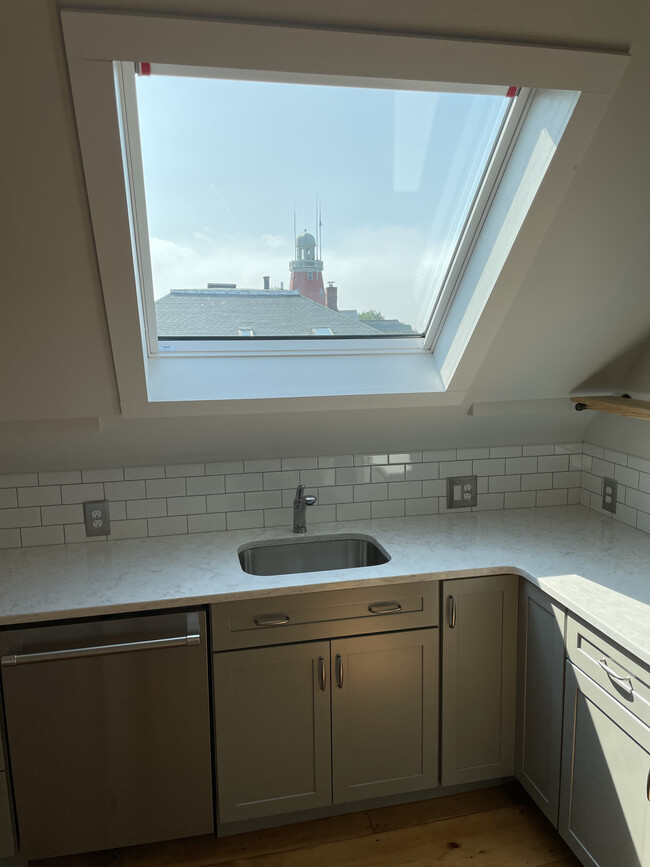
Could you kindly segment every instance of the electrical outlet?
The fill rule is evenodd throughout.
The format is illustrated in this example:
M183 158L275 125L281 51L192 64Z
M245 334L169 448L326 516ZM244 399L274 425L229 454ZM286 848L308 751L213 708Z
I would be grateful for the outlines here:
M613 515L616 511L617 497L617 489L618 485L617 481L611 478L605 477L603 480L602 505L602 509L612 513Z
M110 534L110 527L109 504L108 500L90 501L83 503L85 528L86 528L86 536L102 536Z
M477 476L466 476L464 477L449 477L447 480L447 509L461 508L465 508L477 505Z

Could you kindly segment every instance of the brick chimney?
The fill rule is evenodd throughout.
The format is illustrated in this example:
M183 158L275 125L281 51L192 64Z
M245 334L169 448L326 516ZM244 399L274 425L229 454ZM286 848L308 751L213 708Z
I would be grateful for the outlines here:
M326 307L334 311L338 311L338 290L333 282L329 282L325 290L326 302Z
M270 289L270 276L263 276L264 290L267 291Z

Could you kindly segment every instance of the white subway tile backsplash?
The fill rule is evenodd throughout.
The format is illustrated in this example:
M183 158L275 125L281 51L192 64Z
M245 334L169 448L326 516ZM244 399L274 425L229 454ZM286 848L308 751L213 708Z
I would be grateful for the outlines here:
M405 500L380 500L371 503L371 518L378 518L403 517L405 514ZM409 503L418 501L408 501Z
M38 472L38 485L58 485L77 484L81 483L82 479L80 470L68 471Z
M282 463L281 469L284 471L291 471L311 469L318 469L318 461L317 457L304 457L302 458L282 458L281 465Z
M623 485L634 488L639 488L639 470L631 469L629 467L617 465L614 471L614 479Z
M295 489L299 483L300 475L298 469L293 471L269 472L263 474L263 490L270 490Z
M370 467L354 467L352 468L340 468L336 469L336 485L365 484L370 482Z
M212 495L207 495L207 511L211 513L214 512L220 512L243 511L245 507L244 493L236 493L234 494Z
M144 518L139 520L123 520L111 522L111 532L110 539L114 539L118 540L123 539L142 538L147 537L148 533L147 521Z
M37 496L35 501L27 495L19 502L21 491L25 492L34 490L38 492L39 488L24 488L16 490L15 488L0 488L0 508L15 508L21 506L42 505L38 501L39 497ZM60 489L56 488L54 489L59 492L59 499L54 502L60 502Z
M354 486L354 502L365 502L379 500L387 500L388 496L388 485L385 483L379 483L375 484L370 484Z
M213 514L208 514L192 515L188 516L188 533L201 533L218 531L222 531L226 529L226 516L222 513L215 513Z
M165 468L165 473L167 478L184 477L182 478L206 475L205 463L194 463L192 464L187 464L167 465Z
M140 519L158 517L162 517L167 515L167 502L166 498L152 498L143 500L134 500L126 502L126 516L128 520Z
M446 478L452 476L456 476L471 475L473 472L473 464L472 460L466 460L462 461L441 461L439 465L440 478Z
M282 493L278 490L273 490L269 491L258 491L245 493L245 510L269 509L273 509L282 507Z
M406 481L404 482L392 482L388 484L388 495L389 499L402 499L418 498L422 497L422 481Z
M616 520L650 533L650 461L587 443L521 445L299 458L275 458L141 467L7 474L0 476L0 548L106 540L106 536L86 538L81 502L105 498L109 500L112 532L108 540L160 535L285 526L290 531L295 488L300 482L319 498L317 504L309 509L308 522L312 524L363 519L446 513L446 478L451 475L477 475L478 510L571 504L580 504L612 518L601 509L602 477L609 474L619 481Z
M61 487L57 485L53 486L43 486L19 488L17 492L18 500L18 504L22 507L52 505L57 505L61 504ZM0 490L0 507L4 508L12 506L16 506L16 492L11 489L4 489L4 491ZM13 496L13 502L10 502L2 496L4 492L8 493L11 492Z
M61 488L61 502L65 505L82 503L86 501L100 500L104 500L104 487L103 483L90 483L86 484L63 485Z
M559 472L568 471L569 463L569 459L568 455L557 455L553 456L540 456L538 459L538 464L537 469L539 473L552 472Z
M145 481L146 491L146 498L152 498L182 496L186 496L186 483L185 478L172 478L168 479L154 479Z
M22 487L38 485L38 477L37 473L18 473L14 474L6 474L0 475L0 488Z
M251 529L264 527L264 512L261 510L254 510L250 511L246 511L226 513L226 526L228 530Z
M201 477L191 477L186 480L186 492L188 496L205 494L220 493L225 493L225 477L222 475L210 475Z
M257 472L278 471L282 470L282 462L280 458L276 459L252 460L244 460L244 472L247 473Z
M405 466L402 464L393 464L395 465L375 466L371 467L371 482L405 481ZM423 466L421 463L414 466L419 467Z
M165 467L161 465L160 466L130 467L124 469L124 480L142 480L164 478L165 476Z
M65 540L63 526L40 526L38 527L26 527L21 529L21 539L23 547L63 544Z
M220 475L242 473L244 470L244 466L243 461L227 461L223 462L211 462L205 464L205 471L206 475Z
M143 499L146 495L145 481L138 480L136 481L108 482L104 483L104 497L109 500L126 500Z
M362 466L384 464L388 464L388 454L363 454L361 455L354 455L354 466Z
M343 456L324 456L318 458L318 468L324 468L349 467L353 466L353 455L345 455Z
M6 529L39 526L41 523L41 510L36 506L31 508L16 508L0 509L0 529Z
M112 469L102 469L82 470L82 482L86 483L103 482L110 482L123 481L125 477L123 468L116 468Z
M206 512L206 496L187 496L185 497L173 497L167 499L167 512L168 516L186 515L192 515L201 514Z
M17 528L12 529L4 529L0 530L0 549L21 547L21 531Z
M532 474L537 473L538 468L537 464L538 458L535 456L526 456L528 457L514 458L506 458L505 474Z
M324 486L333 486L335 483L335 478L336 470L333 468L323 468L325 469L305 470L300 470L300 483L309 488Z
M457 460L466 460L489 459L490 455L490 451L489 447L483 447L481 448L458 448L456 456Z
M444 450L423 451L422 456L423 461L436 462L447 462L456 460L456 449L446 449Z
M177 535L187 533L187 517L183 516L176 516L172 517L164 517L147 519L148 529L148 536L154 536Z
M337 521L341 521L362 520L371 518L371 506L370 502L358 502L349 504L340 504L336 506Z
M481 476L494 476L503 475L505 472L505 459L481 459L473 461L472 472L474 475Z
M537 491L536 505L540 507L547 506L552 506L567 505L567 489L556 489L554 490L541 490Z

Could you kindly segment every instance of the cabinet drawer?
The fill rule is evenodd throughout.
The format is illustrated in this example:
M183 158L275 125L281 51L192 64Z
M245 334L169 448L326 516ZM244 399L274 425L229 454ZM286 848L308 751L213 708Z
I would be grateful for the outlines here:
M213 649L219 650L269 645L369 633L438 626L438 582L424 582L374 586L344 590L321 591L217 603L211 606Z
M598 632L590 628L573 616L567 618L567 656L573 664L583 671L603 689L615 698L647 725L650 725L650 672L618 646Z

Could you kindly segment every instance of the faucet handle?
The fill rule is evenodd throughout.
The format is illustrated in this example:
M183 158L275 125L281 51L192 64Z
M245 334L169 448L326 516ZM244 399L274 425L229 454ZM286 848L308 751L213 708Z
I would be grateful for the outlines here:
M310 506L314 505L317 501L317 497L315 496L310 495L308 496L304 496L302 497L302 501L306 506Z

